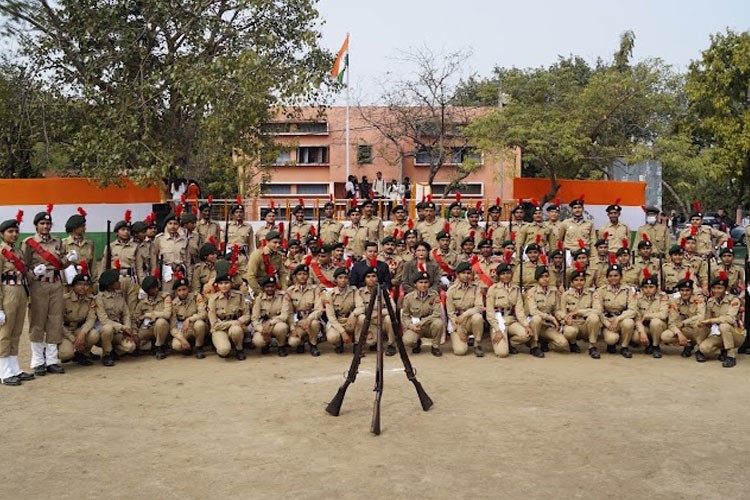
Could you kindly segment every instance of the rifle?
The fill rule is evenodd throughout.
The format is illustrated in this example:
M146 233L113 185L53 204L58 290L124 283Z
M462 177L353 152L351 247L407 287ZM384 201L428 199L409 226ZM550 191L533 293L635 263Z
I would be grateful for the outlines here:
M226 253L229 248L228 244L229 238L229 225L230 213L228 209L225 214L225 222L224 243L224 254L227 254Z
M367 335L370 325L373 308L378 294L372 293L365 314L365 319L362 330L360 333L360 337L355 347L353 359L344 382L339 388L337 393L325 408L326 412L334 416L338 416L347 390L350 384L355 383L361 358Z
M286 237L287 241L291 241L292 221L292 214L289 210L287 215L288 217L287 238ZM283 240L283 234L282 236L281 234L282 238Z
M567 282L567 261L566 250L563 246L563 251L562 249L563 255L563 290L567 290L568 287Z
M110 243L111 235L111 220L107 220L106 241L107 241L106 246L106 255L105 260L106 270L111 269L112 263L111 241Z
M322 209L321 211L319 207L318 209L317 212L317 237L320 238L321 236L321 215Z
M371 432L376 435L380 434L381 401L382 397L384 381L384 372L383 331L383 320L382 315L383 299L381 286L379 282L376 286L377 294L377 305L378 309L377 316L377 345L376 364L375 385L374 389L375 397L371 427ZM366 331L362 331L360 335L366 337Z
M658 257L659 265L659 278L661 292L665 290L664 282L663 263L663 258L660 254Z
M746 354L750 353L750 292L748 292L748 277L750 274L750 260L748 254L750 254L750 249L747 250L745 258L745 288L744 292L745 296L744 301L744 318L745 338L743 343L739 350L740 353Z

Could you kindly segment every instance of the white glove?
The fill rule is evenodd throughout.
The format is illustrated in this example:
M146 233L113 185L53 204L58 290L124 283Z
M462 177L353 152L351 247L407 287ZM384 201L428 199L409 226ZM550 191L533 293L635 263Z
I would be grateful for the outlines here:
M77 252L75 250L71 250L66 256L66 259L70 262L77 262L79 257L78 256Z
M143 299L147 297L147 293L141 289L139 289L138 294L138 300Z
M45 275L47 269L45 264L39 264L33 268L33 274L38 277L44 276L44 273Z
M5 311L0 310L0 326L3 326L6 322L6 316L4 312Z
M441 284L442 284L447 287L448 286L450 286L450 282L451 283L448 277L446 276L441 276L440 280Z
M151 321L149 318L145 318L142 323L141 327L144 328L146 328L150 327L151 323Z

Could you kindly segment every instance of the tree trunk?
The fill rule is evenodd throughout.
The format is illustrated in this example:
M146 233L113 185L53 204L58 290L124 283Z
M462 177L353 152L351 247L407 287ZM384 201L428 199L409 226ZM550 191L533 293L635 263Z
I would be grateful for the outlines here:
M662 179L662 185L666 188L679 204L685 214L690 213L690 209L687 203L680 197L672 186L666 181Z

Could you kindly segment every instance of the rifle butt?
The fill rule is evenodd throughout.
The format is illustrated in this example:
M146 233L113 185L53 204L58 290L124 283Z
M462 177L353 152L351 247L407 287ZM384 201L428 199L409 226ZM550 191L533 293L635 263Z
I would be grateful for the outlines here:
M347 390L350 383L348 380L338 389L338 391L334 397L325 408L326 412L333 416L339 416L341 407Z
M380 421L381 407L380 403L381 401L381 392L376 393L376 397L373 409L373 414L371 426L371 433L375 435L380 435L381 431Z
M420 382L415 379L412 381L414 385L419 399L422 407L423 411L428 411L434 404L432 400L423 388Z

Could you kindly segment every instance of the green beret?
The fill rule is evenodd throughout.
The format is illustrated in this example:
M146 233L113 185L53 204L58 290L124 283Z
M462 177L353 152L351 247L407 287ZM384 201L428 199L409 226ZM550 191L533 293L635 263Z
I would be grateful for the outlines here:
M677 289L688 288L693 289L694 285L694 281L692 279L688 278L683 278L678 281L675 288Z
M514 241L510 240L506 240L500 245L504 248L508 246L512 246L515 247L515 245Z
M530 251L541 251L541 250L540 246L535 243L530 243L532 244L527 245L526 250L527 254Z
M125 228L130 229L130 224L124 220L121 220L116 223L114 227L114 232L118 232L120 229ZM166 224L166 219L165 222Z
M640 250L648 248L652 248L652 244L651 241L647 240L642 240L638 243L637 247L639 251Z
M549 270L548 270L547 266L537 266L535 270L535 275L534 273L535 279L537 281L545 274L549 274Z
M415 284L420 281L426 280L429 281L430 277L428 273L426 272L419 272L415 277L413 281L414 283Z
M599 247L604 245L608 245L608 240L601 238L597 240L596 241L594 245L595 247Z
M468 270L471 270L471 267L469 263L465 261L462 261L456 266L455 271L457 274Z
M18 222L14 219L8 219L10 220L6 220L0 224L0 233L2 233L11 228L19 229L19 225Z
M118 281L119 281L120 276L118 271L114 269L108 269L101 274L99 278L99 284L101 289L105 290L111 285Z
M295 275L299 272L304 272L309 274L309 268L307 265L303 264L298 264L294 269L291 275Z
M227 273L220 273L222 274L217 274L217 276L214 283L231 282L231 279Z
M197 218L195 214L191 213L186 213L181 216L181 223L184 224L191 223L195 223L197 222Z
M301 244L299 240L295 239L289 239L287 245L289 246L287 247L297 246L301 246Z
M728 247L724 247L720 250L719 255L720 256L724 256L722 255L726 254L734 255L733 249Z
M650 206L646 208L646 213L649 214L649 213L658 214L660 213L660 209L657 209L659 208L652 206Z
M500 263L496 269L496 272L498 275L504 272L512 272L512 269L510 265L506 263Z
M180 287L183 286L189 287L189 281L187 277L182 277L174 280L172 285L174 290L175 290Z
M722 272L717 276L712 279L709 286L713 287L717 285L721 285L725 287L728 287L729 281L727 275L726 277L726 273Z
M396 239L392 236L386 236L381 242L382 245L384 245L388 243L395 243Z
M651 274L647 277L643 276L645 277L641 280L641 287L648 285L658 285L657 279L655 275Z
M296 214L301 211L303 212L305 211L305 207L301 205L296 205L291 213Z
M589 250L586 248L581 248L572 253L573 260L574 259L581 255L585 255L588 256L589 254Z
M91 279L89 275L85 274L77 274L73 279L71 285L72 286L74 286L78 283L83 282L89 284L91 283Z
M40 212L35 215L34 219L34 223L35 225L42 221L47 221L52 222L51 217L49 213L45 212Z
M85 225L86 221L85 217L79 214L74 214L66 221L65 228L65 232L69 233Z
M340 267L335 270L333 275L334 279L341 275L347 275L348 277L348 271L346 268Z
M163 222L166 227L166 224L171 221L177 221L179 222L176 214L172 213L170 213L165 217Z
M629 249L624 247L621 247L621 248L617 250L616 255L618 257L624 255L630 255L630 253L631 253Z
M579 270L575 269L571 272L570 277L571 281L576 278L580 276L585 278L587 274L585 270L583 269Z
M220 259L215 263L214 268L218 276L222 274L229 275L229 269L231 268L231 264L228 260Z
M437 233L436 238L438 240L444 239L445 238L450 239L451 236L450 233L443 230L442 230Z
M147 292L151 289L159 286L159 281L156 277L152 276L147 276L142 280L141 289L146 292Z
M199 250L199 257L203 260L212 254L217 253L217 249L213 244L209 243L204 243Z
M615 271L622 276L622 267L618 264L611 264L607 269L606 275L608 275L613 271Z
M351 216L353 214L360 214L361 212L360 208L358 207L353 207L348 210L347 215Z
M362 208L364 208L366 206L374 206L374 204L372 200L370 199L366 199L362 202L361 207Z
M488 247L492 247L492 240L488 239L482 239L479 244L478 247L480 249Z
M265 276L259 280L259 284L261 287L265 287L267 285L271 284L275 285L277 282L276 278L273 276Z
M339 243L327 243L322 246L321 251L325 253L329 253L336 249L336 248L343 247L343 244Z
M211 207L211 205L209 203L205 202L199 205L199 211L202 211L206 209L210 209Z
M564 255L563 251L559 249L555 249L549 253L549 258L553 258L559 255L559 256L563 256Z
M281 239L281 234L277 231L273 230L268 232L265 237L266 241L270 241L274 239Z
M403 211L406 211L406 209L403 205L397 204L399 205L394 206L392 210L391 209L391 213L395 213Z
M408 229L404 234L404 239L405 239L409 236L411 236L418 237L418 233L416 229Z
M468 243L475 243L475 238L471 236L468 236L462 240L461 245L462 246Z
M148 225L143 221L137 221L131 225L131 232L135 234L135 233L144 232L148 229Z
M675 244L670 247L669 251L669 255L683 254L684 252L684 248L679 245Z
M454 201L449 205L448 210L451 210L456 207L461 208L463 208L461 202L457 201Z

